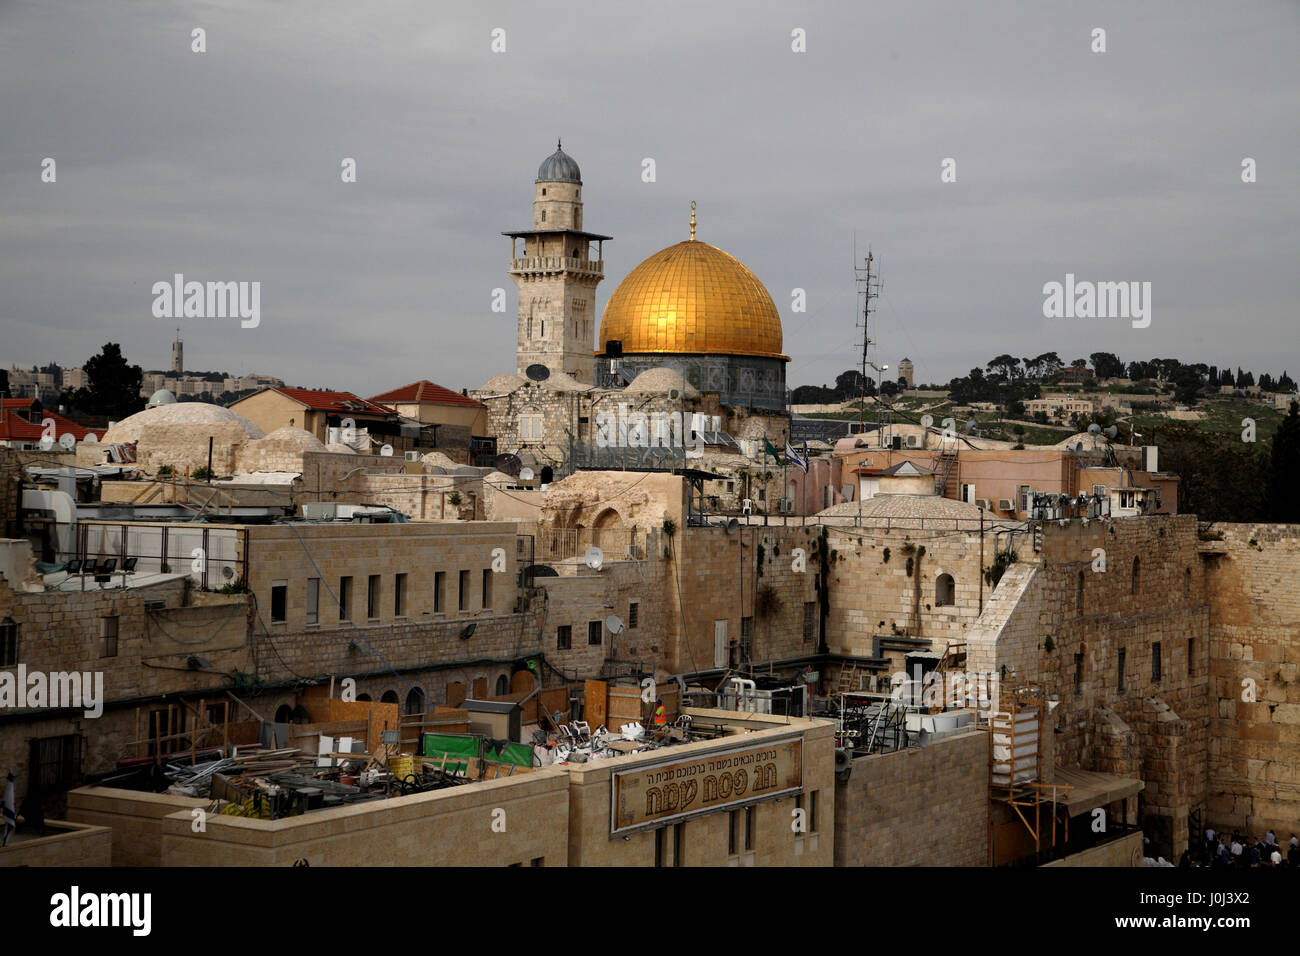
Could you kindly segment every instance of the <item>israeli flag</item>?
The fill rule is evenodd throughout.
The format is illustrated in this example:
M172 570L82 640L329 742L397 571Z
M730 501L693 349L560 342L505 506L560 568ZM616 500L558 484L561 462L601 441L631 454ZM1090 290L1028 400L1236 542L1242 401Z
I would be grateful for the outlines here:
M791 446L788 442L785 450L788 461L806 473L808 469L808 462L806 458L802 458Z

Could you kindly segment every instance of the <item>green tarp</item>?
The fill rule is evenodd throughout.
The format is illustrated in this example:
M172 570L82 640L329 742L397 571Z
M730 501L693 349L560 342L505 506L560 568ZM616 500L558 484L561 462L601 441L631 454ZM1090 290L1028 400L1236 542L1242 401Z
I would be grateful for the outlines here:
M465 758L477 758L480 754L480 742L486 739L477 735L455 735L424 733L422 740L422 756L440 758L444 755ZM500 751L490 750L485 742L483 746L483 755L487 760L532 768L533 760L532 748L525 744L509 743ZM467 769L466 759L453 764L449 760L446 769L454 772Z

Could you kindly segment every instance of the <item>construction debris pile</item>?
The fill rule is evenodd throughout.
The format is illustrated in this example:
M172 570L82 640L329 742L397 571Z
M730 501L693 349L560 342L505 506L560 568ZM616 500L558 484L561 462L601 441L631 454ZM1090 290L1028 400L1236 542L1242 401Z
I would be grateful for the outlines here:
M276 819L329 808L452 787L472 781L465 764L447 766L447 758L419 758L390 751L387 745L378 748L375 754L340 752L312 754L293 748L272 750L253 745L232 747L233 755L201 763L168 762L163 771L171 783L166 792L177 795L212 798L213 812L264 819Z
M587 722L577 721L562 723L562 715L557 714L549 718L553 731L539 730L533 733L532 742L536 765L543 766L570 763L581 763L640 753L678 744L722 735L722 728L709 725L695 726L690 715L682 714L674 722L651 726L649 730L637 721L622 724L615 734L602 725L592 731Z

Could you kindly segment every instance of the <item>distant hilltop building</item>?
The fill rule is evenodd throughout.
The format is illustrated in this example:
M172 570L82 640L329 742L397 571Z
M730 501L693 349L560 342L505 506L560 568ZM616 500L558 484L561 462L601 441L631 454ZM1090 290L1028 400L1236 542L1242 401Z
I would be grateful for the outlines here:
M898 363L898 378L905 383L905 387L909 389L914 388L914 375L913 364L910 359L905 357Z

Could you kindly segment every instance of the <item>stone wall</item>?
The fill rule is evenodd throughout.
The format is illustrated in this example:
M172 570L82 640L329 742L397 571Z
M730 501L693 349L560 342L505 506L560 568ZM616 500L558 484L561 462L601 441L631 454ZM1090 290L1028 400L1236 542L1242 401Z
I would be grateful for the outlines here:
M1141 831L1134 831L1111 841L1070 855L1044 865L1055 867L1137 867L1142 866L1143 854L1143 835Z
M917 866L987 866L988 857L989 742L986 731L973 731L933 740L928 746L853 758L849 780L835 783L836 801L834 860L835 866L880 867Z
M1272 827L1278 834L1300 832L1300 657L1300 591L1295 584L1300 573L1300 525L1215 524L1209 536L1223 538L1202 543L1206 587L1210 603L1210 642L1208 668L1216 706L1210 721L1210 783L1205 825L1257 835Z
M0 867L44 867L89 868L106 867L115 864L112 855L112 833L106 828L62 821L45 823L45 836L38 839L25 839L0 848Z

